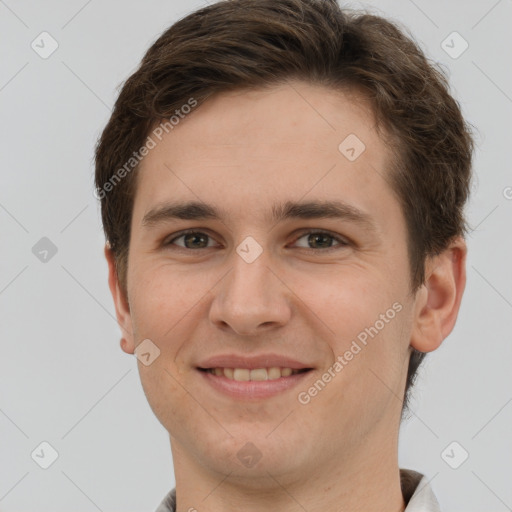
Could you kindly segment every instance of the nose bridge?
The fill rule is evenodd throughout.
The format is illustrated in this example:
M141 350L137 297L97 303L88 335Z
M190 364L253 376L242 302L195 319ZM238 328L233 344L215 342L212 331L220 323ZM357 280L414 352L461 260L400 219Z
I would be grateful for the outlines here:
M213 322L224 325L228 325L239 334L250 334L264 327L282 324L289 318L289 310L286 298L280 287L280 282L270 269L272 262L268 252L252 238L248 237L232 253L231 270L222 281L211 307L210 317Z
M232 293L241 293L249 296L254 295L255 297L269 289L269 279L272 274L268 268L271 263L266 253L257 255L254 248L247 244L240 244L236 252L233 256L233 269L231 273L231 279Z
M255 247L250 244L242 243L233 254L232 265L232 270L228 278L224 291L225 295L224 299L233 307L241 307L250 308L254 310L261 310L266 306L268 307L271 296L271 292L273 287L270 281L275 278L268 268L270 262L266 252L262 251L257 255Z

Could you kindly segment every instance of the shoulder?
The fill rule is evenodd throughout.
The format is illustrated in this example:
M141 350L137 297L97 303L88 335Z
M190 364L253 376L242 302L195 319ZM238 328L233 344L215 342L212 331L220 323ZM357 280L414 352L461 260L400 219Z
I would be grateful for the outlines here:
M405 512L440 512L439 504L434 494L429 481L426 476L416 471L405 469L400 469L400 475L402 492L406 503L406 507Z
M164 498L160 504L159 505L155 512L175 512L176 502L176 493L175 489L172 489Z

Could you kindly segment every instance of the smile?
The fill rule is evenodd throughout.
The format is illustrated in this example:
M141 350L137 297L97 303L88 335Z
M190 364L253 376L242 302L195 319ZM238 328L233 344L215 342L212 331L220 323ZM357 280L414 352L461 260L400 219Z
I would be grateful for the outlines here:
M307 369L298 369L274 367L266 368L246 369L248 368L227 368L218 367L205 370L214 375L219 377L223 376L230 380L241 381L263 381L274 380L293 375L307 371Z
M262 354L255 356L225 354L212 357L201 362L195 367L206 386L216 394L220 394L231 399L246 401L256 401L281 394L299 385L303 380L314 368L307 364L281 355L273 354Z

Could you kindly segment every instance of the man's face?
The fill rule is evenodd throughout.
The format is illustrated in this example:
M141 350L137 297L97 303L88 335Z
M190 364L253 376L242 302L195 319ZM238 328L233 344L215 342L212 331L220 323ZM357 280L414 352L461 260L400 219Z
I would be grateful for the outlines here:
M266 90L233 92L211 98L171 131L146 155L139 173L132 222L127 281L129 312L124 327L131 332L123 349L130 353L146 338L158 347L160 354L148 367L138 362L144 391L156 416L171 435L175 458L189 458L208 470L236 476L293 478L308 468L351 465L366 451L384 450L382 440L389 440L398 427L411 337L414 328L415 302L411 294L405 220L398 201L384 178L393 157L376 132L373 118L361 96L296 82ZM206 217L182 219L172 216L172 204L200 203L219 213L219 218ZM345 204L344 215L323 217L321 210L293 208L281 217L290 203Z

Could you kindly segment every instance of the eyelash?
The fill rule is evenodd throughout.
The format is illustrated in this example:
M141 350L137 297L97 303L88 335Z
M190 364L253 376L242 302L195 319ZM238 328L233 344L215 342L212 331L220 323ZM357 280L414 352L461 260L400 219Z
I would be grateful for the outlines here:
M349 246L350 242L346 239L325 230L311 230L302 232L295 238L294 243L300 239L307 235L317 234L326 235L336 241L339 244L334 246L325 248L309 248L299 247L299 248L307 251L322 252L327 252ZM210 239L214 238L207 233L196 229L188 229L190 230L185 230L178 233L170 239L166 239L163 244L166 247L172 246L175 241L189 234L206 235ZM179 249L186 251L197 251L203 249L210 249L213 247L208 247L195 249L179 246L175 246Z

